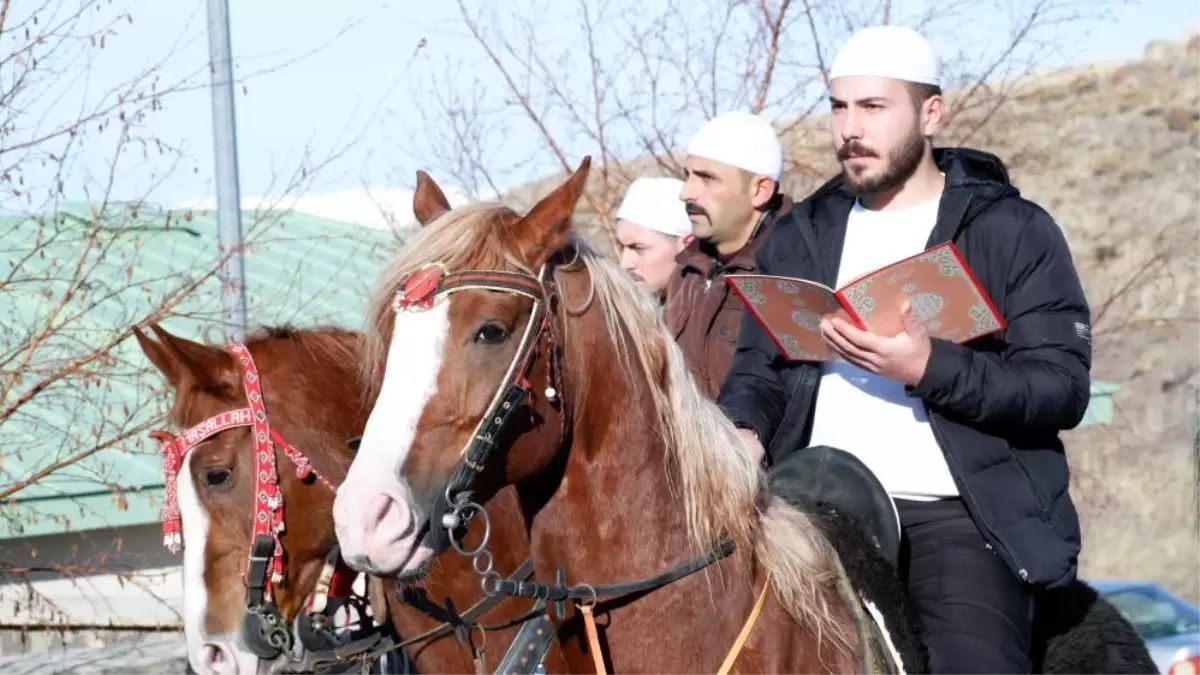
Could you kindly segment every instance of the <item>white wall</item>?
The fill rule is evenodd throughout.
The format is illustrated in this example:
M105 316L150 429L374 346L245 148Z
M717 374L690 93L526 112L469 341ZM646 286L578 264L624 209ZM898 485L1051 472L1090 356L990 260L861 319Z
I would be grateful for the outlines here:
M50 535L19 540L0 540L0 626L46 626L181 627L182 585L179 566L181 558L163 548L160 525L155 524L72 534Z

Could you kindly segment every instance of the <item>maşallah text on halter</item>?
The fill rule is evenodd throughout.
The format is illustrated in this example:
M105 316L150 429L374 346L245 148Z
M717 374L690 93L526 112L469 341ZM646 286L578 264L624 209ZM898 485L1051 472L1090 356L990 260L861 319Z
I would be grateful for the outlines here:
M901 311L907 301L914 317L923 324L930 336L961 343L1005 329L1006 323L953 243L947 242L863 275L836 290L814 281L791 277L756 274L726 275L726 282L744 302L748 310L789 361L823 362L833 359L833 353L821 336L820 323L823 316L840 315L862 330L891 337L905 330Z

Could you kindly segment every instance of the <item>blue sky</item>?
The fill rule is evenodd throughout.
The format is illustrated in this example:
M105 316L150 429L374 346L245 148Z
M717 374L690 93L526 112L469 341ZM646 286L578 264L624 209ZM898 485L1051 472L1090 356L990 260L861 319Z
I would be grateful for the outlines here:
M409 188L420 162L394 147L395 139L421 133L421 111L429 102L413 93L439 66L444 55L461 55L468 68L445 76L496 78L484 60L474 57L472 43L450 19L458 14L454 4L415 0L335 2L306 0L256 0L230 3L234 54L240 74L303 59L253 79L236 99L242 196L259 195L272 189L272 177L298 166L302 149L311 140L321 153L353 143L353 147L322 173L311 189L318 192L371 186L377 188ZM85 77L64 88L64 100L90 95L175 51L163 80L204 67L207 55L204 0L150 0L127 3L134 23L121 22L103 51L97 52ZM123 170L116 180L118 193L150 192L155 201L170 203L212 195L212 118L208 92L200 89L168 99L164 109L146 120L143 131L180 148L186 158L151 190L150 164ZM1196 0L1147 0L1112 5L1110 16L1062 34L1062 53L1047 54L1047 65L1117 60L1138 56L1149 40L1178 38L1186 28L1200 24ZM112 147L98 143L80 148L76 168L65 185L69 197L83 197L83 187L100 179L112 157ZM993 3L962 24L979 35L964 37L964 44L990 39L1005 19L996 7L1021 7L1017 4ZM562 21L535 0L509 0L506 7L543 12L543 23ZM920 0L894 3L913 12L923 11ZM424 39L423 58L413 59L413 53ZM118 2L102 16L111 19L122 3ZM167 169L159 165L153 172L156 181Z

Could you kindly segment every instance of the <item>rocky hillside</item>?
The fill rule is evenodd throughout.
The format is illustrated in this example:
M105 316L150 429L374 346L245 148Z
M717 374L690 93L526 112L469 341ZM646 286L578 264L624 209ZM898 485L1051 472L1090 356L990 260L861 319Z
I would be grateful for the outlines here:
M1074 494L1084 522L1084 573L1089 576L1153 578L1200 604L1200 583L1197 578L1197 478L1193 462L1200 397L1200 338L1198 282L1200 278L1200 159L1197 155L1200 113L1200 37L1193 33L1182 42L1149 44L1142 60L1116 66L1087 68L1060 74L1021 95L989 128L984 146L1004 156L1021 191L1044 205L1060 222L1069 240L1091 301L1094 326L1094 378L1118 384L1113 425L1079 430L1068 435Z
M1034 78L993 96L1005 97L998 111L985 117L986 105L959 114L940 144L965 143L997 153L1007 164L1016 186L1054 214L1068 238L1094 310L1094 379L1118 384L1113 424L1068 433L1074 489L1085 527L1083 573L1090 577L1132 577L1157 579L1195 603L1200 603L1200 583L1197 578L1198 521L1197 480L1193 459L1200 402L1200 300L1197 289L1200 276L1200 155L1200 33L1192 31L1179 41L1149 44L1140 60L1068 69ZM791 194L803 196L835 171L823 120L815 118L794 125L785 139L791 168L784 181ZM508 194L506 201L526 207L563 178L555 176ZM597 217L581 204L579 224L599 244L608 238L596 229ZM626 175L660 174L657 164L646 158L626 164ZM594 179L588 190L616 202L625 180L604 186Z
M1200 323L1198 226L1200 222L1200 162L1198 146L1200 36L1194 34L1181 43L1148 45L1143 60L1114 67L1086 69L1051 80L1040 95L1031 94L1004 117L991 145L1010 161L1017 184L1058 218L1070 241L1093 307L1095 343L1094 378L1119 384L1113 425L1077 430L1068 437L1076 499L1084 513L1084 573L1094 576L1151 577L1200 604L1200 584L1197 577L1197 477L1193 463L1200 396ZM1000 134L1010 119L1014 123L1004 138Z

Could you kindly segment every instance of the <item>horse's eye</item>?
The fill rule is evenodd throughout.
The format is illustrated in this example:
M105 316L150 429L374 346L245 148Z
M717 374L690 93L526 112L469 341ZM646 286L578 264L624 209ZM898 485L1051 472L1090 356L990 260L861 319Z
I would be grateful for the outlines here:
M211 488L220 486L228 482L232 475L230 470L223 468L214 468L207 471L205 475L206 485Z
M483 326L478 332L475 337L475 341L484 344L498 344L507 339L510 335L508 331L499 325L489 323Z

